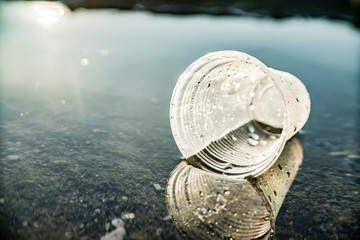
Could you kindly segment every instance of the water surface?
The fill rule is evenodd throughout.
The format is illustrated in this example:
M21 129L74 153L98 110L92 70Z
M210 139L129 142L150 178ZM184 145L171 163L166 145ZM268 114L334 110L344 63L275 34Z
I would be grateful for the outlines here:
M360 40L359 31L347 23L338 21L294 19L279 21L246 17L183 16L155 15L144 12L132 12L109 10L80 10L64 14L52 23L49 19L39 21L39 13L33 13L31 6L21 3L9 3L1 5L0 25L1 123L1 177L0 206L2 234L7 234L5 239L98 239L106 233L106 226L116 217L123 217L128 239L182 239L169 217L166 209L164 188L171 171L181 160L181 155L172 137L168 117L170 98L179 75L196 59L209 52L221 50L237 50L253 55L270 67L290 72L300 78L308 88L312 102L312 113L300 136L305 155L303 163L278 215L276 225L276 239L356 239L359 235L360 196L359 107L360 61L359 52Z

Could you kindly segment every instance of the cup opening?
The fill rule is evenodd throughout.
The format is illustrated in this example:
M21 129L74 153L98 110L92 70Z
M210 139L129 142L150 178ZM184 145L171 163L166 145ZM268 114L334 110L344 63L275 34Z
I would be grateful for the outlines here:
M192 64L181 76L174 90L171 105L170 121L174 137L181 151L191 164L200 168L238 178L249 176L257 176L266 170L276 159L280 154L286 139L287 109L283 94L277 84L280 80L277 75L272 72L264 65L254 58L246 54L231 51L214 53L204 56Z

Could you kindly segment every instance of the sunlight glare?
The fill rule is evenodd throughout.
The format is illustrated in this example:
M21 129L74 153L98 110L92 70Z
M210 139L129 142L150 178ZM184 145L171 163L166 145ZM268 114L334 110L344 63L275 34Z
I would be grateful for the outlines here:
M34 9L36 13L38 22L44 26L48 26L52 25L56 23L60 20L60 18L64 16L66 10L67 10L65 6L63 4L55 2L37 2L35 3L34 4Z

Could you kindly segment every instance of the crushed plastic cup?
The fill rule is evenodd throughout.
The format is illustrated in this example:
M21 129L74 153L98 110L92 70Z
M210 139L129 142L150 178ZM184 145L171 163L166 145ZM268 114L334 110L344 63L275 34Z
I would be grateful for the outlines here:
M259 176L272 166L282 151L286 141L296 134L305 125L310 113L310 98L305 86L298 78L289 73L269 68L257 59L245 53L234 51L220 51L207 54L190 65L180 77L173 92L170 108L170 124L175 141L184 157L193 165L202 169L232 177L239 178L250 176Z

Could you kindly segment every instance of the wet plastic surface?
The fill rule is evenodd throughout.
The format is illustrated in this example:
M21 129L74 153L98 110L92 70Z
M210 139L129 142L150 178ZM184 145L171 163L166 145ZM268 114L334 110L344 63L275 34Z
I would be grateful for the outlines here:
M203 169L238 178L242 178L250 176L259 176L272 166L280 154L286 141L296 134L307 121L310 111L310 97L305 87L299 79L288 73L268 68L257 59L247 54L236 51L218 51L203 56L190 65L180 77L173 93L170 105L170 124L176 143L185 158L193 158L195 165Z

